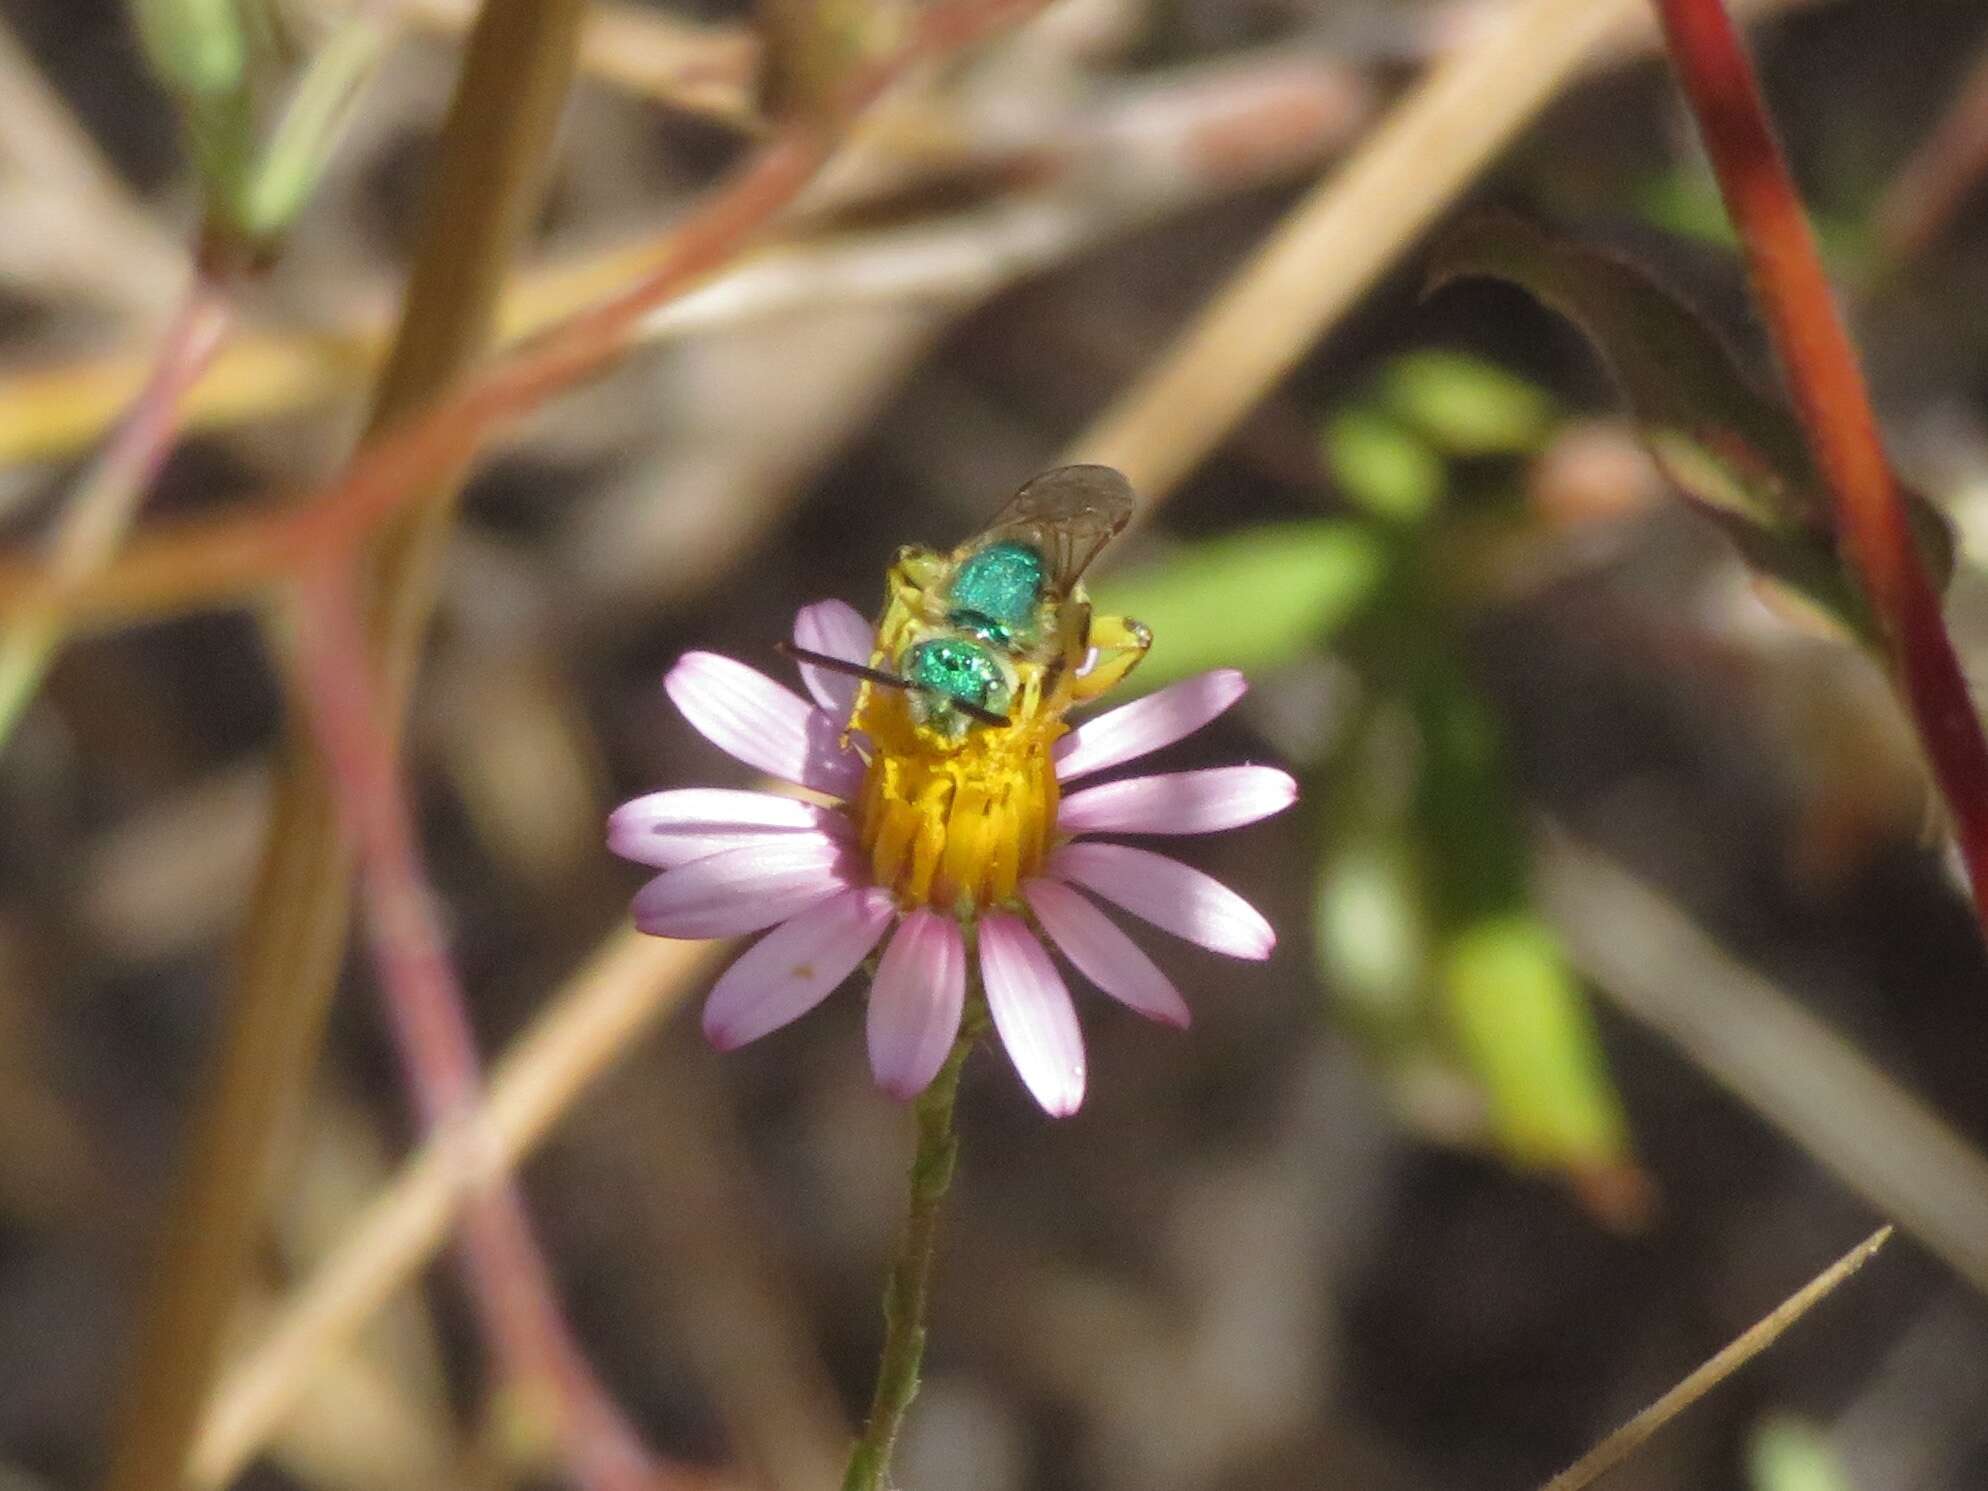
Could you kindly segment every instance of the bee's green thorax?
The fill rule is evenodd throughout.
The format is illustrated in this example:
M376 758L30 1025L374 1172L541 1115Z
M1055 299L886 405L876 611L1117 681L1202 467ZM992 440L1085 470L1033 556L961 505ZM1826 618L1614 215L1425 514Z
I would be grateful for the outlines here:
M988 545L959 563L947 591L951 623L978 632L1005 646L1015 633L1031 630L1044 592L1044 562L1041 553L1025 543L1009 540Z
M943 708L944 701L956 700L995 714L1003 713L1009 706L1012 691L1005 671L986 647L969 638L943 637L917 643L905 654L901 673L912 688Z

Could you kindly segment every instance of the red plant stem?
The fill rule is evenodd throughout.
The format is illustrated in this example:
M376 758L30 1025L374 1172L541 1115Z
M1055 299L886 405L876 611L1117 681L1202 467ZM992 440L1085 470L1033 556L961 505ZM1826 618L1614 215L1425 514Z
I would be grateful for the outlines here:
M57 609L71 619L152 613L205 602L233 601L332 552L348 552L441 473L470 458L488 438L619 356L643 316L730 260L789 205L839 145L850 123L917 62L947 54L1039 8L1047 0L954 0L923 13L911 39L890 56L856 72L828 117L798 118L765 144L739 176L671 235L650 272L629 289L543 333L463 384L458 392L367 444L334 480L296 503L242 517L202 522L177 535L154 538L90 577L71 582L18 562L0 562L0 605Z
M1889 642L1894 672L1947 807L1969 876L1978 918L1988 931L1988 747L1886 456L1856 356L1835 305L1809 226L1771 126L1749 57L1721 0L1657 0L1675 69L1685 89L1748 261L1752 282L1813 456L1832 498L1840 544Z
M55 562L87 565L116 542L133 511L156 480L178 432L180 408L221 347L234 320L230 287L198 267L180 306L166 330L145 381L88 472L78 493L116 493L115 499L99 495L79 521L63 528L54 545Z
M588 1491L659 1491L667 1482L596 1378L561 1315L553 1282L515 1186L492 1160L476 1114L483 1079L462 992L432 900L389 735L383 728L349 564L337 559L310 565L297 583L295 646L302 702L358 856L369 938L404 1074L425 1131L453 1140L462 1184L476 1193L464 1214L461 1253L471 1292L494 1354L522 1409L550 1411L558 1441L576 1481Z
M165 329L144 381L65 501L46 549L46 572L58 583L86 578L111 559L154 484L179 432L184 401L223 345L234 322L230 283L205 266L197 266L175 313ZM4 744L40 684L62 633L61 617L48 609L32 608L10 619L0 637L0 747Z

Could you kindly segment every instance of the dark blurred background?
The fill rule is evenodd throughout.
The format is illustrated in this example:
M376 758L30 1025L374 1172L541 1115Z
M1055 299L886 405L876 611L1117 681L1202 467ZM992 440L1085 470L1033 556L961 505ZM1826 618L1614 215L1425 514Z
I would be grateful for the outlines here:
M1725 961L1645 965L1707 1031L1748 966L1978 1143L1988 1138L1988 973L1909 735L1869 659L1764 596L1723 538L1658 485L1594 351L1516 289L1473 282L1427 298L1415 248L1110 559L1098 588L1167 619L1146 683L1224 659L1252 670L1251 700L1167 761L1287 760L1306 783L1295 812L1185 853L1263 906L1283 940L1264 966L1163 949L1196 1017L1183 1035L1081 994L1092 1092L1074 1119L1046 1121L995 1050L968 1066L963 1155L936 1286L931 1351L896 1479L915 1491L1534 1487L1878 1224L1872 1190L1802 1135L1833 1117L1866 1140L1867 1180L1911 1163L1882 1112L1861 1117L1789 1047L1776 1096L1744 1091L1610 996L1606 951L1650 910L1584 855L1624 865ZM960 541L1145 368L1317 174L1492 8L1390 0L1070 0L1019 47L952 83L961 158L831 196L796 231L804 259L787 300L659 334L489 455L472 479L415 705L409 756L427 849L487 1051L499 1054L624 914L640 875L601 848L607 808L656 786L744 780L669 709L656 680L690 646L766 666L799 604L832 594L870 611L896 545ZM255 862L283 691L250 615L168 617L68 647L0 762L0 1486L80 1486L99 1472L116 1375ZM523 1177L580 1337L659 1451L757 1486L828 1485L875 1368L879 1285L899 1218L908 1119L867 1080L858 996L723 1059L696 1034L693 997L582 1097ZM1901 466L1962 536L1952 613L1964 652L1988 646L1976 551L1988 486L1988 198L1966 148L1927 160L1938 130L1985 113L1981 8L1949 0L1784 3L1755 30L1765 81L1839 278ZM41 532L89 447L47 423L145 352L174 293L194 205L173 118L113 0L0 0L19 53L0 80L0 511L17 545ZM1623 1491L1968 1491L1988 1484L1988 1286L1904 1237L1763 1359L1670 1427L1609 1482ZM439 3L388 56L299 231L244 313L274 352L171 458L147 514L219 512L328 474L352 444L367 382L347 344L393 306L457 52ZM1660 58L1617 54L1557 100L1445 221L1497 206L1624 250L1703 309L1751 369L1766 367L1711 184ZM437 1265L337 1362L246 1475L250 1485L352 1488L513 1483L483 1425L476 1337L452 1271ZM283 1165L242 1340L336 1242L412 1137L369 970L352 959L313 1096ZM661 228L751 149L734 122L596 75L577 91L529 264L585 267ZM1492 840L1528 883L1580 892L1493 908L1534 930L1552 1051L1500 1049L1504 1022L1439 971L1458 934L1443 865ZM1242 102L1286 88L1311 111L1225 165L1162 180L1150 142L1216 67ZM899 292L808 278L835 254L878 255L914 280L929 242L958 242L968 263ZM1415 780L1460 718L1491 742L1458 800L1434 806ZM66 176L43 131L52 117L82 132L107 174ZM750 16L706 0L617 16L733 29ZM1945 184L1932 222L1906 222L1909 170ZM1385 582L1292 554L1380 554ZM1080 165L1047 188L1016 163L1062 152ZM1267 587L1295 608L1275 627L1248 624Z

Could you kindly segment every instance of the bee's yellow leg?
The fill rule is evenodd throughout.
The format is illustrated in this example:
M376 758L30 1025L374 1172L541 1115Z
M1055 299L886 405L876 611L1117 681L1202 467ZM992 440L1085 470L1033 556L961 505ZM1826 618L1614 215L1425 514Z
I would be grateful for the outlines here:
M1078 702L1099 697L1121 683L1138 664L1151 646L1152 637L1148 628L1133 619L1116 616L1093 616L1089 632L1091 666L1071 678L1071 694Z

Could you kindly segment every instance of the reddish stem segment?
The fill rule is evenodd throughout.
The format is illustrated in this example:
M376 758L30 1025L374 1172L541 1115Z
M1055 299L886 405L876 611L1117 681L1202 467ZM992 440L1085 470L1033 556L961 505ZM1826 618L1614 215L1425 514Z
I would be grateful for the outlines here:
M233 322L232 286L198 269L182 303L167 330L147 378L88 473L83 490L92 494L113 493L88 506L87 513L63 529L55 544L56 566L88 567L115 546L134 511L158 477L177 437L183 403L225 342Z
M145 380L66 503L47 549L47 571L60 582L87 576L112 558L170 455L179 432L183 404L226 341L234 319L230 283L197 269L181 304L164 333ZM0 630L0 747L39 687L63 631L59 614L30 608Z
M313 566L296 586L298 607L295 643L302 700L348 829L356 841L368 931L405 1077L426 1131L453 1137L463 1185L475 1194L463 1217L462 1256L472 1293L504 1375L529 1406L548 1411L576 1482L589 1491L658 1491L667 1483L592 1372L560 1313L552 1278L513 1183L491 1164L477 1116L483 1078L460 986L429 891L390 739L383 728L348 566L337 560Z
M1687 94L1746 256L1756 294L1814 457L1833 501L1839 542L1889 642L1894 673L1949 811L1969 876L1978 917L1988 929L1988 747L1881 441L1856 355L1837 311L1808 223L1770 123L1749 57L1721 0L1657 0L1675 69Z

